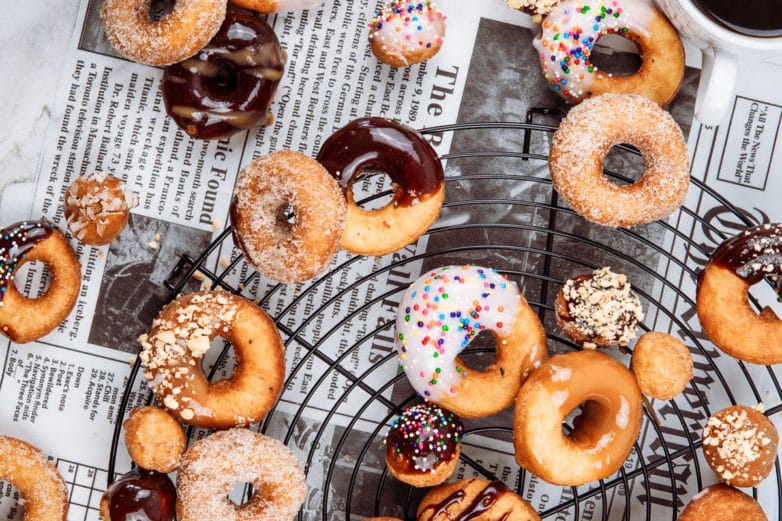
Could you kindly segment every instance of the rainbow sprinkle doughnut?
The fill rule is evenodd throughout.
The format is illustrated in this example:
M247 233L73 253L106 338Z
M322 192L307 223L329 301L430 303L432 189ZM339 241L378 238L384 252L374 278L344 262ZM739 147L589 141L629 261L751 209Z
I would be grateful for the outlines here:
M421 2L406 2L390 1L380 9L370 23L369 42L372 50L379 60L395 67L402 67L418 63L432 57L439 51L444 38L446 16L431 1Z

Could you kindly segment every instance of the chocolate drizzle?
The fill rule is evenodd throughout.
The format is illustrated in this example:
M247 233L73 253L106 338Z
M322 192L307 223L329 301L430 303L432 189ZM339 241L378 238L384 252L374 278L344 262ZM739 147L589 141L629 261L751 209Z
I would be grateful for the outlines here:
M403 467L405 472L434 472L439 465L452 460L457 452L463 432L463 426L460 418L450 411L446 411L433 404L420 404L405 410L401 416L395 420L387 436L387 459L395 465Z
M270 105L284 71L284 57L277 37L272 28L263 19L234 12L228 12L221 28L209 44L193 57L165 68L162 86L163 96L168 114L191 136L203 139L222 139L242 130L251 128L265 121Z
M393 181L395 195L393 204L397 206L411 206L427 196L439 191L444 181L444 172L437 153L423 137L412 129L393 121L378 117L356 119L336 132L323 143L317 159L331 174L338 182L345 193L350 192L352 183L368 170L377 170L385 172Z
M27 254L35 245L49 237L53 232L54 225L46 221L23 221L0 230L0 307L2 304L2 300L7 288L13 281L15 272Z
M502 482L496 481L492 481L480 492L476 496L471 502L458 512L453 509L449 512L449 508L453 505L461 504L466 495L465 490L473 481L469 481L464 487L457 490L446 497L440 502L426 508L417 519L436 519L440 514L445 514L448 521L469 521L476 518L493 508L499 500L508 490ZM502 519L507 518L509 512L503 514ZM426 518L426 516L431 508L432 515Z
M782 275L782 223L769 223L749 228L722 243L712 254L711 263L729 269L748 284L752 285L768 277L778 295L782 290L782 281L778 275Z
M106 500L110 519L104 521L170 521L174 519L176 495L175 487L167 475L159 472L136 468L124 475L105 492L102 502Z

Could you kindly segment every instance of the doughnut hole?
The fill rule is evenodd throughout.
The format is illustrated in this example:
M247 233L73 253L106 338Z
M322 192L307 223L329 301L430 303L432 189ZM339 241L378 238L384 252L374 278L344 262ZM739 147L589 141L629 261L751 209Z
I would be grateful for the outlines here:
M15 274L14 281L17 290L20 294L29 299L35 299L40 297L48 291L50 285L51 275L51 270L48 264L38 260L32 260L24 263Z
M25 501L22 495L14 485L1 479L0 480L0 497L4 498L10 502L10 505L2 505L7 508L8 519L25 519L25 509L24 507Z
M489 368L496 358L496 353L497 343L495 335L489 331L485 330L477 334L470 343L466 349L461 355L469 368L473 370L482 372Z
M238 507L240 507L246 504L251 500L254 493L251 482L238 482L232 486L228 496L229 501Z
M201 360L201 368L207 376L211 375L214 371L215 377L209 379L213 382L219 379L229 379L231 378L238 363L233 345L226 339L220 336L215 336L211 341L210 347ZM225 349L225 355L222 354Z
M352 184L349 189L353 195L353 199L360 208L365 211L375 210L386 206L392 201L394 196L393 189L393 184L390 176L384 171L377 169L367 169L354 177Z
M159 22L162 20L172 12L176 4L176 0L151 0L148 9L148 15L150 20L154 22Z
M609 149L608 153L603 161L603 170L610 182L618 186L632 185L640 179L645 169L645 161L638 148L630 144L616 144Z
M595 43L590 56L590 62L602 71L615 76L630 76L638 72L642 64L642 60L639 47L631 40L614 33L601 36Z

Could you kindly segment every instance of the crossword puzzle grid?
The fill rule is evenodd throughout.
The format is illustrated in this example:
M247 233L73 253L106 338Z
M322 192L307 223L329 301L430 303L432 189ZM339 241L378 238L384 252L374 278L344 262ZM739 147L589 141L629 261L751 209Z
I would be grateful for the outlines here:
M69 487L69 504L68 521L99 521L99 508L101 496L106 486L107 471L66 460L58 459L56 465Z

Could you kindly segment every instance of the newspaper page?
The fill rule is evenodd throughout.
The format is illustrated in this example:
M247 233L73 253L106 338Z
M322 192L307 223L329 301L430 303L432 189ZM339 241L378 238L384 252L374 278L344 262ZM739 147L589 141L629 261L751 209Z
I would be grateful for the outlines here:
M738 364L711 345L701 332L694 310L696 276L717 244L748 224L781 220L774 198L782 95L772 88L782 69L764 68L771 81L761 84L744 74L729 121L717 128L701 127L692 117L699 70L688 67L681 92L669 108L688 136L696 181L685 207L667 222L625 232L593 226L566 209L547 180L546 159L551 132L503 128L442 131L443 125L494 122L556 125L568 108L543 80L531 42L536 30L529 18L494 0L470 9L443 0L440 6L448 15L448 39L439 54L422 64L396 70L376 61L365 42L376 1L329 2L316 9L268 16L289 60L273 106L274 124L217 141L192 140L167 117L160 90L162 70L125 61L114 52L102 32L98 0L81 0L69 60L64 64L30 216L51 220L64 231L62 194L75 177L101 169L123 178L140 199L123 234L108 247L92 248L71 240L82 265L82 287L74 311L52 334L24 346L5 341L1 348L0 423L3 432L32 442L52 458L69 486L69 520L97 520L112 455L117 476L132 467L123 445L111 454L113 428L132 407L152 400L140 377L131 381L131 367L140 348L136 340L171 296L169 286L225 230L235 178L242 166L271 150L292 149L314 156L325 138L356 117L384 115L421 130L446 162L447 200L437 224L417 242L385 257L361 257L340 252L323 275L300 285L279 285L253 274L227 236L208 257L198 272L226 275L221 283L256 301L275 319L286 345L286 386L278 404L257 429L286 442L306 465L308 492L302 511L304 519L356 519L376 515L412 518L424 492L396 482L385 468L383 439L394 416L417 398L401 372L394 348L394 321L403 290L423 272L438 265L474 263L495 267L514 278L547 327L550 354L573 349L555 325L550 307L562 280L608 263L626 273L648 306L644 329L671 332L692 348L695 364L694 384L672 402L653 402L637 445L617 476L578 488L552 486L516 466L512 441L512 409L489 419L467 421L463 455L453 479L476 476L504 481L548 519L672 519L699 489L716 481L694 445L709 414L732 402L780 406L776 369ZM0 488L0 518L22 520L23 502L9 483ZM605 168L639 176L644 163L636 154L611 154ZM30 264L16 281L31 296L46 286L47 271ZM779 471L756 490L770 520L780 516L775 490ZM230 376L234 358L216 356L224 342L216 339L206 367L217 378ZM492 361L493 340L479 335L467 360L479 367ZM602 50L604 63L631 70L638 56L610 47ZM389 190L387 178L376 174L355 187L357 198ZM770 306L776 298L761 286L756 299ZM195 276L182 289L190 292L205 285ZM128 389L129 405L121 411L121 399ZM627 354L612 353L628 364Z

